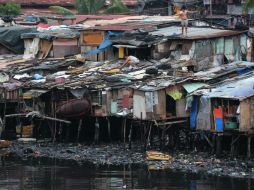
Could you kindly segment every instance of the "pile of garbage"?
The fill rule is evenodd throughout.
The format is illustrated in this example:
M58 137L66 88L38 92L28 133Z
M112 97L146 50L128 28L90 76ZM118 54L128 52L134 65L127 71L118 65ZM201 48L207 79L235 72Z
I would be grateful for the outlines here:
M15 156L26 159L29 157L36 158L45 158L54 159L69 160L73 161L74 160L80 163L85 162L90 162L97 165L112 165L133 164L140 164L145 162L145 156L141 152L140 148L138 147L131 150L127 149L124 144L119 144L97 145L90 145L60 144L43 144L45 143L37 144L24 144L14 143L9 149L10 153Z
M143 146L137 145L133 146L131 150L127 148L125 144L119 144L92 145L70 144L37 143L18 143L14 142L8 149L9 155L17 157L23 160L27 160L28 158L37 159L43 158L52 159L56 159L68 161L74 161L80 164L92 163L96 165L125 165L134 164L147 165L149 170L163 170L167 169L175 171L179 171L187 173L203 173L208 175L221 176L227 176L241 178L254 178L254 160L246 160L239 158L231 158L227 157L219 159L207 152L198 152L194 151L189 153L177 152L170 154L168 154L156 151L150 151L144 152Z

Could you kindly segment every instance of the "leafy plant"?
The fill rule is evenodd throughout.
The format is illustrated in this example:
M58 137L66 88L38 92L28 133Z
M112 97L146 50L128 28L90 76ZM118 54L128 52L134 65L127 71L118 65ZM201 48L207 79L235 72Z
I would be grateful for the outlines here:
M21 8L20 4L12 3L7 3L4 5L0 5L0 16L16 16L20 14L21 10Z
M254 9L254 0L247 0L247 1L244 5L243 7L245 11L247 11L251 9Z
M111 4L105 11L106 14L110 14L121 13L129 13L129 9L123 4L121 0L111 0Z
M66 16L74 16L74 15L70 10L60 6L51 6L48 8L52 10L53 11L54 11L59 14Z
M105 1L106 0L76 0L76 7L78 11L78 13L89 14L97 14L101 8L103 8Z

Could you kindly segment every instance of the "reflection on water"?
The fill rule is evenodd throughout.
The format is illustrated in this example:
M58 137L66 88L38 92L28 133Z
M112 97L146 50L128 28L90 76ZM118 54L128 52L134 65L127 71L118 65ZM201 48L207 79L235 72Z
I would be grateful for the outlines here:
M63 190L72 189L70 190L79 189L140 189L176 189L199 190L215 190L213 189L223 190L236 189L249 190L254 189L254 181L250 179L240 179L220 177L210 177L202 175L185 174L180 172L174 172L166 170L162 171L148 171L147 167L141 166L122 166L116 167L98 166L87 164L80 166L74 165L50 164L47 165L38 163L34 164L27 164L11 161L7 161L4 166L0 166L0 190L32 189L36 190L49 189L59 189Z

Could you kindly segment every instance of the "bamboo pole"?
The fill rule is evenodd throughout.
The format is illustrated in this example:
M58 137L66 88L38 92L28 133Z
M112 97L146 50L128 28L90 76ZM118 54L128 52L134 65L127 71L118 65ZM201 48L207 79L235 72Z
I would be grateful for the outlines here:
M55 118L50 117L46 116L41 116L38 118L49 120L60 122L68 124L71 124L71 122L66 120ZM5 115L5 118L15 117L22 116L24 117L28 114L24 113L19 113L17 114L11 114Z

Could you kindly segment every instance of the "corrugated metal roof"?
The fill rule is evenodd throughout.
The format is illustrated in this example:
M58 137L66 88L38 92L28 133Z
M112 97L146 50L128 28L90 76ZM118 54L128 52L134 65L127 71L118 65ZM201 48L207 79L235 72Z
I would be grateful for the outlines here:
M200 71L196 73L193 75L195 79L200 80L207 81L205 80L210 80L216 78L220 76L223 76L235 71L249 68L253 68L254 67L254 63L253 62L241 61L237 61L235 62L231 62L233 63L226 64L212 68L209 69L205 71Z
M213 89L205 94L204 95L210 98L225 98L242 100L252 96L254 96L254 76L251 76L251 77L243 79L241 79L237 81L232 81L232 82L219 87Z
M170 38L183 39L203 39L221 37L226 36L230 36L239 34L247 32L248 31L243 31L225 30L212 28L188 27L188 31L187 36L182 35L182 28L178 26L172 26L170 27L162 28L150 33L150 34L154 35L163 36Z
M88 19L91 20L109 20L114 19L127 17L128 16L129 18L129 15L76 15L76 22L79 23Z
M185 83L187 84L183 84L184 89L189 93L193 92L198 89L206 85L207 84L201 83Z
M119 31L129 31L141 28L147 28L159 25L161 23L151 23L135 22L130 22L126 24L124 23L122 24L110 25L95 27L93 29L103 30L108 31L108 30Z

